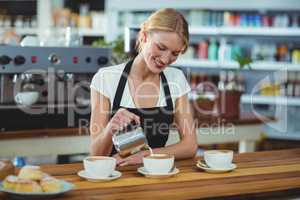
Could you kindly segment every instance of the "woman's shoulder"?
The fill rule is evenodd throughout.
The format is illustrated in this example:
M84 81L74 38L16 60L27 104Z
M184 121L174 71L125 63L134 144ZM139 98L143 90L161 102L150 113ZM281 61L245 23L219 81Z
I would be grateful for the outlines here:
M103 94L105 96L111 99L114 95L113 94L113 90L114 92L118 84L113 84L116 83L119 79L121 74L125 66L125 64L123 63L121 64L115 65L107 67L103 67L99 69L95 75L93 76L90 87L95 89L99 92Z

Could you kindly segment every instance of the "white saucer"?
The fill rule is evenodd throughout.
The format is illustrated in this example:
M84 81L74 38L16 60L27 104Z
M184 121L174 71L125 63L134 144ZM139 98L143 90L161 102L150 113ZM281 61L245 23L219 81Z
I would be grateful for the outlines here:
M179 169L175 167L171 172L167 173L162 173L156 174L150 173L143 167L139 167L137 170L138 172L146 177L151 178L165 178L170 177L180 172L180 170Z
M85 170L82 170L78 172L77 175L91 182L99 182L110 181L120 178L122 174L121 172L115 170L109 177L95 177L89 176Z
M221 173L228 172L232 171L237 168L237 165L233 163L231 165L229 168L211 168L204 163L204 161L198 161L196 165L197 167L206 171L206 172L213 173Z

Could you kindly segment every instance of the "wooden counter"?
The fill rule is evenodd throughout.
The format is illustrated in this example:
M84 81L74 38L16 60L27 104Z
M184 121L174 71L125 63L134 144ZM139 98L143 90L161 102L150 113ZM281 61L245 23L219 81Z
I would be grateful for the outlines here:
M136 172L137 166L124 167L118 169L123 173L121 178L110 182L98 183L87 182L76 175L77 172L82 169L82 164L55 165L41 166L44 171L64 180L74 183L77 188L56 199L65 200L112 199L174 199L195 199L210 198L231 199L237 197L241 198L246 196L256 200L258 196L264 200L268 196L272 196L297 194L300 195L300 149L294 149L290 150L270 151L239 154L235 156L234 161L238 167L235 171L229 173L219 174L209 174L195 167L195 160L200 158L188 160L176 161L176 167L180 169L180 173L173 177L164 179L149 179L144 177ZM0 193L0 199L6 196Z

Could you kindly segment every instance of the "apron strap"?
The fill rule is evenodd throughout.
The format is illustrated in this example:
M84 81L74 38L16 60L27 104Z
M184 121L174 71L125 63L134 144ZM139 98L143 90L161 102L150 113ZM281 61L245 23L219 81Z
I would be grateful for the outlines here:
M168 110L173 110L173 104L170 92L168 83L166 78L163 72L160 73L160 74L162 81L165 95L167 107Z
M128 77L133 61L134 60L130 60L126 65L121 75L116 92L113 103L112 114L113 115L119 109L121 100L123 95L123 93Z

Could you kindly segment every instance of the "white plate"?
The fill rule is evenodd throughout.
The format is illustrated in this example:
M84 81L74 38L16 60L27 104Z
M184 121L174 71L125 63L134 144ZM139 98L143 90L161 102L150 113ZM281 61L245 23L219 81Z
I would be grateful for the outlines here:
M139 167L137 171L143 175L149 178L165 178L170 177L180 172L178 168L175 167L172 171L168 173L164 173L154 174L148 172L144 167Z
M205 161L198 161L196 165L197 167L206 171L210 173L222 173L229 172L237 168L237 165L233 163L231 165L229 168L211 168L206 165L207 164L203 162Z
M0 183L0 191L1 191L8 194L8 196L12 199L20 199L24 200L29 199L27 200L40 199L47 199L56 197L62 195L62 194L71 190L75 187L74 186L73 184L66 181L60 180L60 181L62 185L62 190L57 192L49 193L44 192L34 193L29 193L17 192L10 190L4 189L2 183Z
M89 176L85 170L82 170L78 172L77 175L91 182L99 182L110 181L120 178L122 174L121 172L115 170L109 177L95 177Z

